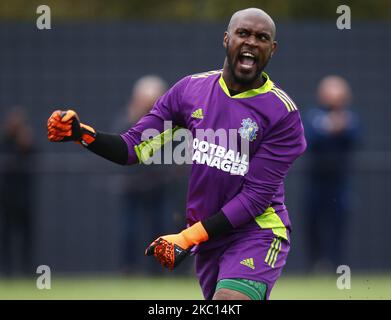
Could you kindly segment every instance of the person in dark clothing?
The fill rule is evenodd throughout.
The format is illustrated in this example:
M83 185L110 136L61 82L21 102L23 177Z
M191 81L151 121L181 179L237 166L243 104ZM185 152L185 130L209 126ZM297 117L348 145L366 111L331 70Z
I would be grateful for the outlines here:
M172 212L171 204L166 200L174 179L174 167L162 165L146 165L135 168L126 168L126 173L116 178L119 185L119 193L121 209L121 259L120 263L121 271L125 273L160 273L161 267L149 259L134 259L137 254L142 253L150 238L159 234L161 228L166 229L170 224ZM135 82L130 99L124 111L116 121L113 128L116 131L126 131L129 127L134 125L146 114L151 110L156 100L165 93L167 86L163 79L155 75L145 75ZM151 171L154 179L150 179Z
M25 275L32 275L34 272L32 264L33 246L33 170L33 161L32 157L34 149L31 129L28 125L23 109L18 108L11 111L5 121L0 141L1 166L0 175L0 203L1 221L0 242L1 253L0 257L1 265L4 275L8 276L16 274L19 272Z
M314 271L318 269L326 270L330 268L335 271L336 267L342 263L344 245L346 244L346 235L347 221L350 205L348 189L349 171L351 164L351 155L359 136L359 124L358 115L349 108L352 100L351 88L346 80L339 76L327 76L321 80L318 89L318 96L319 106L309 109L305 116L304 123L308 146L309 166L309 181L306 195L307 209L307 243L309 247L310 270Z

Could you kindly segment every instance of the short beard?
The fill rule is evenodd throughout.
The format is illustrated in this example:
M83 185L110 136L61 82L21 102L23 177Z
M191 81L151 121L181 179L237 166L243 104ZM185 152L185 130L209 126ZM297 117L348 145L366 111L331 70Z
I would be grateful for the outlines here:
M257 70L254 76L252 77L245 77L237 76L235 72L235 65L234 63L231 59L228 52L229 52L229 42L226 49L226 53L228 68L230 72L232 77L236 83L244 85L248 85L254 82L260 77L261 77L263 71L267 64L267 61L266 63L261 70Z

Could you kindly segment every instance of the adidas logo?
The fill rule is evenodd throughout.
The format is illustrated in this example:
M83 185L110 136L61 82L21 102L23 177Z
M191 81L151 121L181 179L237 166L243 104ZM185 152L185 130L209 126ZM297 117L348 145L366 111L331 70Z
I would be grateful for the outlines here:
M192 119L193 118L200 119L203 119L203 112L201 108L200 108L196 110L191 114Z
M249 259L245 259L240 262L240 264L244 265L254 270L255 268L253 258L247 258Z

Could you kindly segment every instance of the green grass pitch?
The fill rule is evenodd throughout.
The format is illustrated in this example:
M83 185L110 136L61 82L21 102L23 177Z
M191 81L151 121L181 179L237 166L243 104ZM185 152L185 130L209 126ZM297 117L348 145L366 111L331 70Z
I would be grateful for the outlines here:
M202 295L197 280L191 277L177 277L173 276L157 278L153 277L109 277L105 276L95 277L67 277L51 277L51 290L37 289L35 279L0 279L0 299L114 299L147 300L175 299L184 300L202 300ZM353 275L351 281L351 289L339 290L336 285L337 276L284 276L280 278L271 294L271 299L327 299L337 300L378 299L391 299L391 274L378 275Z

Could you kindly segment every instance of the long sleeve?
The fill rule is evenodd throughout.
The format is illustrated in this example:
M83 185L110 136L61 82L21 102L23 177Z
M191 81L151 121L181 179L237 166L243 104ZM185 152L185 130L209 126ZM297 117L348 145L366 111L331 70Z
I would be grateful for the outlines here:
M156 102L152 110L146 115L134 126L129 130L121 135L122 139L126 142L128 149L128 157L127 164L131 164L143 162L149 157L151 156L156 149L161 147L164 142L167 138L172 136L173 132L177 126L184 126L184 122L181 115L182 96L187 84L189 78L184 78L176 84Z
M241 191L224 206L222 210L232 225L236 227L248 222L265 211L270 205L279 188L283 183L288 171L292 164L306 149L306 142L304 136L304 131L300 117L299 112L291 112L271 129L264 139L256 153L252 158L249 165L249 170L244 179L245 179Z

